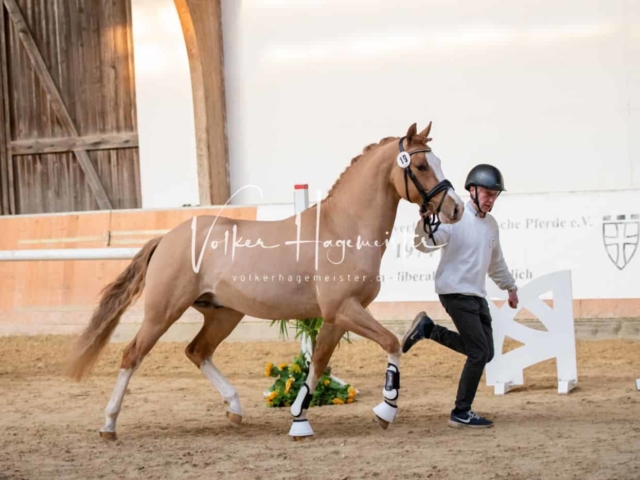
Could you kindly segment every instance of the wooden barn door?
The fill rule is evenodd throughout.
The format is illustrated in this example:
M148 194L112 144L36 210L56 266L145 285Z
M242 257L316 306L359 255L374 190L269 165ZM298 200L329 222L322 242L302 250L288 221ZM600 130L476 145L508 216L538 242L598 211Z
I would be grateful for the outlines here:
M130 0L0 0L0 67L0 214L11 214L80 211L106 209L139 208L141 203L138 141L136 123L135 92Z

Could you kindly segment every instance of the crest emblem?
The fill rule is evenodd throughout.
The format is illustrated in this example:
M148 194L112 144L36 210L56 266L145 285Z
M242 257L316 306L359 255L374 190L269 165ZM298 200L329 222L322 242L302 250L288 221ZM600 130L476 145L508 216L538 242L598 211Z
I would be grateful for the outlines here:
M632 259L637 249L639 239L640 225L640 214L627 215L603 216L602 237L606 251L610 259L619 270L624 269Z

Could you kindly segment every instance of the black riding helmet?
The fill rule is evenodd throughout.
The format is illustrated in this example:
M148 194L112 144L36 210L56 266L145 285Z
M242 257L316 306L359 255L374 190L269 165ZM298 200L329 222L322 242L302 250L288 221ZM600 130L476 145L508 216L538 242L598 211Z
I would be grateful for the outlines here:
M474 167L469 173L465 182L465 189L469 191L471 186L481 186L492 190L505 191L503 178L501 172L494 166L487 164L481 164Z
M481 186L491 190L495 190L499 192L505 191L503 178L501 172L494 166L487 164L479 164L470 171L465 182L465 189L471 193L471 186ZM476 192L476 195L471 195L471 197L477 207L478 211L484 213L479 204Z

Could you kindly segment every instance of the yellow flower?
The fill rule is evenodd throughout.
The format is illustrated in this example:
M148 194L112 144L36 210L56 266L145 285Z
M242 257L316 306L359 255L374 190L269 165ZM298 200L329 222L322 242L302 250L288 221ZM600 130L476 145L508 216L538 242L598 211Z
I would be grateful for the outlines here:
M267 398L270 402L271 401L278 397L278 392L276 391L272 391Z
M284 393L287 394L289 393L291 386L295 380L294 377L290 377L287 381L285 387Z
M349 397L346 402L348 404L352 403L354 402L354 398L350 397Z
M349 387L348 392L348 398L352 399L355 398L356 394L357 393L355 389L351 387Z
M265 366L265 376L270 378L273 365L271 362L267 362Z
M334 398L332 402L332 403L338 405L346 403L340 398Z
M328 379L327 379L323 382L325 386L328 386L330 384L330 380Z
M301 373L301 369L299 365L297 364L291 364L289 368L290 371L294 373Z
M285 362L283 363L282 363L277 367L281 370L285 370L283 369L287 368L287 363Z

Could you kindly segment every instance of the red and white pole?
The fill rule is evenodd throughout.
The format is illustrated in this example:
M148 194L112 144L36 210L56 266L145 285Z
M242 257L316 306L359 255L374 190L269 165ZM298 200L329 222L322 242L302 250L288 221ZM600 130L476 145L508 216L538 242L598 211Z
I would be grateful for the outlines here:
M308 184L296 184L294 187L294 205L295 213L299 213L305 210L309 207L309 203Z

